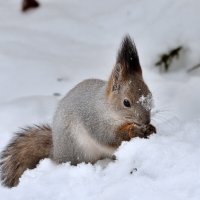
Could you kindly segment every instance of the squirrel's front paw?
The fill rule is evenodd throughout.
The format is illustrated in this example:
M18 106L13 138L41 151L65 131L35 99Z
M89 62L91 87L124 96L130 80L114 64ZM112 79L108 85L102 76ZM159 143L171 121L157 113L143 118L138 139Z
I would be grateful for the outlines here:
M130 138L137 137L144 138L148 138L148 136L154 133L156 133L156 128L152 125L151 124L140 126L133 124L132 123L132 127L130 129L129 134Z
M156 129L155 126L154 126L150 124L149 124L144 127L144 131L146 135L147 136L152 135L150 134L156 133Z
M118 138L120 138L120 141L129 141L131 138L136 137L137 137L137 131L135 131L135 124L128 123L124 123L126 124L121 125L118 129L116 133L117 133Z
M154 133L156 133L156 129L153 125L149 124L147 125L141 126L141 131L143 134L142 138L143 137L144 138L148 138L148 136Z
M126 123L119 127L119 129L117 131L118 138L120 138L120 141L128 141L132 138L137 137L144 138L148 138L148 136L154 133L156 133L156 128L152 125L151 124L139 126L133 123Z
M142 128L133 123L129 124L129 123L127 124L123 127L125 132L126 132L129 139L130 140L132 138L140 136L143 137L144 134L142 129L140 129Z

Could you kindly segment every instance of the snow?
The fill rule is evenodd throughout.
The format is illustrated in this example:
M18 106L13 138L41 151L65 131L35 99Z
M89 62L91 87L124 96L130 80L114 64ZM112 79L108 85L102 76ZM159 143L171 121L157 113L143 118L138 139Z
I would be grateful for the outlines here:
M150 93L146 96L142 95L137 102L137 103L141 104L144 108L145 109L148 111L150 111L153 107L153 101L152 94Z
M42 160L36 169L26 171L20 179L20 183L17 187L10 189L0 186L1 199L46 199L50 200L75 199L125 199L144 200L148 199L177 200L200 200L200 140L199 136L200 124L200 96L199 89L200 79L198 70L192 73L186 73L187 69L199 63L199 36L200 32L199 19L199 12L200 2L196 0L187 1L157 0L152 1L144 0L137 1L125 0L96 1L60 0L41 0L42 7L37 10L24 14L19 12L21 0L0 0L0 48L0 122L0 150L2 150L19 127L34 124L51 123L53 114L59 99L77 83L86 78L96 78L107 79L114 63L117 50L122 37L125 33L129 33L134 39L137 46L144 74L144 78L151 89L155 103L152 122L157 128L157 134L151 136L149 140L137 138L127 143L123 143L116 153L117 158L116 162L99 162L94 165L84 163L74 167L68 164L56 165L48 159ZM159 55L182 44L184 49L180 56L180 60L174 62L172 68L168 74L161 74L154 64Z

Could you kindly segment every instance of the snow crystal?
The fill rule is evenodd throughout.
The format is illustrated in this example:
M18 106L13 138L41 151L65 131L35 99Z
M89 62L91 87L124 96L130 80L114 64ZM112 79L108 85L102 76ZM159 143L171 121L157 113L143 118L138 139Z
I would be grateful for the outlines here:
M148 111L150 111L152 109L153 101L152 95L150 92L146 97L143 95L141 96L137 102L138 103L139 103Z

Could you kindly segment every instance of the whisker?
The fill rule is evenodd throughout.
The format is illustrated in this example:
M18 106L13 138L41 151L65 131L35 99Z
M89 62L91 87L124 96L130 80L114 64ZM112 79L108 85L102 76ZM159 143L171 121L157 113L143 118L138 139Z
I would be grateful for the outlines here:
M172 128L176 127L178 117L175 115L175 111L171 108L163 107L162 109L160 108L161 109L156 109L152 111L152 116L151 120L155 123L162 124L162 127L164 124L164 126L169 128L170 129L174 129Z

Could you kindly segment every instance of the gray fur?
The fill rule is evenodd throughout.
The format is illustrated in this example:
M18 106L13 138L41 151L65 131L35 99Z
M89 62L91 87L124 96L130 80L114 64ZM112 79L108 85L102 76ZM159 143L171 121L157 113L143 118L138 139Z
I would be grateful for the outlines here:
M67 94L61 101L55 114L53 122L53 159L58 162L62 162L71 161L73 165L83 161L88 162L94 162L101 158L110 157L110 155L102 155L98 157L93 160L88 160L87 152L79 145L76 139L79 136L75 134L81 134L82 134L80 129L78 132L73 132L75 126L82 125L85 130L92 138L100 144L105 145L110 145L115 139L113 133L116 128L116 126L120 124L122 120L111 118L110 116L111 112L108 103L106 102L105 95L106 83L107 82L95 79L89 79L91 80L86 80L80 83Z

